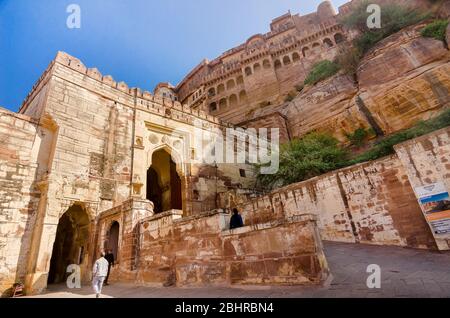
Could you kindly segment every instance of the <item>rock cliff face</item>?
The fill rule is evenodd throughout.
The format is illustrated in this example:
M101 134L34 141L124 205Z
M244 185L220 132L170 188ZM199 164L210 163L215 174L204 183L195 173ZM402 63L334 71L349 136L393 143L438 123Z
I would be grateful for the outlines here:
M358 68L356 84L349 76L340 74L305 90L284 108L283 112L288 119L288 125L292 137L300 137L312 131L321 131L330 133L343 142L347 141L345 135L361 127L374 129L385 134L389 134L409 127L419 120L424 120L434 116L450 105L450 52L443 42L434 39L421 37L420 32L425 24L420 24L408 28L383 40L364 57Z
M438 13L439 17L444 18L449 18L450 16L450 1L444 1L438 11Z
M358 90L357 86L351 77L344 75L339 75L312 87L308 87L291 103L285 109L285 115L288 119L290 130L293 137L300 137L312 131L320 131L332 134L341 141L346 141L345 134L352 132L360 127L369 127L367 120L364 116L358 109L355 100Z
M450 49L450 23L447 28L446 36L446 40L448 48ZM449 10L450 12L450 9Z
M385 133L392 133L409 127L419 120L426 119L435 115L443 109L449 106L450 100L449 92L450 88L450 54L443 42L428 38L424 38L419 34L424 25L422 24L405 30L388 38L374 48L370 54L363 59L358 70L359 85L360 89L359 93L366 106L372 114L378 124Z

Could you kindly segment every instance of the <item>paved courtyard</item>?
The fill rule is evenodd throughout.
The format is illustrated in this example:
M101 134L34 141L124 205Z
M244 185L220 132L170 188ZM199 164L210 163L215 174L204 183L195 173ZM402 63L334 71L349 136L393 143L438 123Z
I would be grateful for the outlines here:
M269 298L350 297L384 297L388 298L399 297L443 297L450 298L450 253L442 253L400 248L324 242L326 253L333 277L325 286L317 287L256 287L252 286L227 288L216 287L202 288L172 288L142 287L129 284L113 284L104 288L104 297L137 298L239 298L243 297L256 298ZM56 298L85 297L94 297L90 286L85 286L80 290L69 290L63 285L50 286L45 294L36 297ZM380 266L382 271L382 277L381 289L368 289L365 282L370 274L365 272L369 264L376 264Z

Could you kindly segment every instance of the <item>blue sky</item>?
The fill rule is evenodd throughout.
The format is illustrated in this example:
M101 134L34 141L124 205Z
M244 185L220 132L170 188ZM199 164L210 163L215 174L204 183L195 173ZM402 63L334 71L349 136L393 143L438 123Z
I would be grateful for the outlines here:
M176 84L195 66L204 58L213 59L223 52L245 41L254 34L268 32L271 19L288 12L305 14L315 11L320 0L139 0L0 0L0 106L16 111L36 81L59 50L64 51L80 59L88 67L96 67L105 75L112 75L116 81L124 81L130 86L152 91L156 84L163 81L169 81ZM66 25L67 16L66 9L72 2L81 6L81 29L69 29ZM336 8L348 0L333 0Z

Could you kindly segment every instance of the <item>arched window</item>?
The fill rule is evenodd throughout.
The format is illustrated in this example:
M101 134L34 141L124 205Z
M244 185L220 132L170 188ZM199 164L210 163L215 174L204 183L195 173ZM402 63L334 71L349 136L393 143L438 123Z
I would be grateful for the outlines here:
M237 79L237 84L240 85L238 84L243 84L244 83L243 76L239 76Z
M304 47L302 50L302 53L304 57L307 57L309 49L308 47Z
M242 90L239 94L239 99L240 103L245 103L247 100L247 95L245 90Z
M217 104L218 103L214 102L210 104L209 109L210 112L214 112L217 111Z
M220 84L217 89L217 93L220 94L224 92L225 91L225 87L224 84Z
M275 69L278 69L282 67L282 65L280 61L281 60L276 59L278 60L275 60L274 65Z
M229 106L233 106L237 105L238 101L237 96L234 94L230 96L229 101Z
M253 69L254 67L254 72L257 72L261 70L261 67L259 63L255 63Z
M228 91L229 89L233 89L235 87L235 83L233 79L230 79L227 83L227 87Z
M321 45L320 44L316 42L316 44L315 42L312 46L313 53L316 54L320 52Z
M211 97L215 96L215 88L213 87L209 89L208 92L209 97Z
M263 61L263 68L266 69L270 68L271 66L270 61L266 59Z
M283 59L283 64L286 65L287 65L291 63L290 57L288 56L284 56Z
M222 110L226 108L227 106L227 102L226 98L222 98L219 102L219 109Z
M334 40L335 38L335 43L338 44L344 42L344 40L345 40L343 35L341 33L337 33L336 35L335 33Z
M333 43L329 38L325 38L323 42L324 43L326 47L330 48L333 47Z
M293 63L294 62L296 62L300 60L300 55L296 52L294 52L292 56Z
M246 66L245 71L246 76L251 76L252 75L252 71L251 67L247 67Z

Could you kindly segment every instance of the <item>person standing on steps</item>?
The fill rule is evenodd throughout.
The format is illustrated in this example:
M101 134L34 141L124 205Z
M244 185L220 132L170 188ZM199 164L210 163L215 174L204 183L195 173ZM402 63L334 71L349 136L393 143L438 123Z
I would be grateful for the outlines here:
M104 281L108 274L108 268L109 264L107 260L105 258L105 252L101 251L101 257L96 261L93 267L93 288L96 294L96 298L99 298L101 294Z
M233 229L240 228L244 226L243 220L237 208L234 208L233 210L233 214L230 221L230 227L231 231Z

